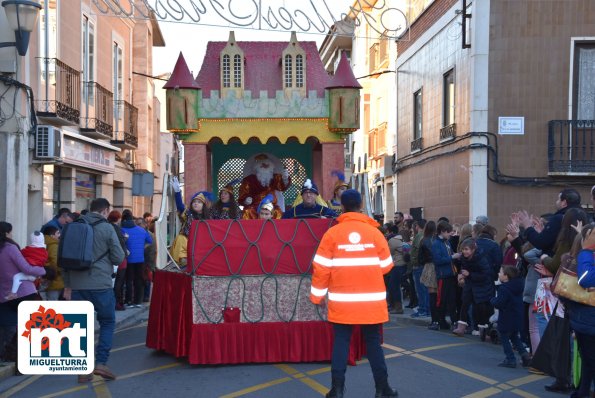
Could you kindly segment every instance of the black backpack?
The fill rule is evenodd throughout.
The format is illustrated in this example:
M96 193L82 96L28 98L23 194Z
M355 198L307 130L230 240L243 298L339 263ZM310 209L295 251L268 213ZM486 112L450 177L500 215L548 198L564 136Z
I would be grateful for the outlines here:
M88 270L92 264L100 260L109 253L109 249L97 259L93 259L94 231L94 227L99 224L107 221L103 219L90 223L82 217L77 220L64 226L61 232L58 251L58 263L60 267L66 270L79 271Z

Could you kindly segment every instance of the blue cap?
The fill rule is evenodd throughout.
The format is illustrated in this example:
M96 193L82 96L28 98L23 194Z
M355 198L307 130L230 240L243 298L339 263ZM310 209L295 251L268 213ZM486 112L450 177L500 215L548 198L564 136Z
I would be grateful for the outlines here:
M360 206L362 202L362 198L360 193L357 190L353 189L349 189L345 191L344 191L340 198L341 202L341 203L344 207L351 208L358 206Z

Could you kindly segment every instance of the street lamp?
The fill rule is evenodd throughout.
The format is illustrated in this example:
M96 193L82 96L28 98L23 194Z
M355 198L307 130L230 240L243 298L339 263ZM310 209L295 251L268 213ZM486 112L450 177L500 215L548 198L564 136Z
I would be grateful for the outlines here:
M26 0L5 0L0 4L5 8L6 16L9 25L15 32L15 42L6 42L0 43L0 48L15 46L20 56L25 56L27 51L31 32L35 28L40 9L42 8L40 4L34 1Z

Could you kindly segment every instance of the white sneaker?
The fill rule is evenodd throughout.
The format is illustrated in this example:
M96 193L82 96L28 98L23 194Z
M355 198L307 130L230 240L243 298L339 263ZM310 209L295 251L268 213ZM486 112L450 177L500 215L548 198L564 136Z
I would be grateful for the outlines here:
M471 334L474 336L479 336L480 334L479 330L473 330Z

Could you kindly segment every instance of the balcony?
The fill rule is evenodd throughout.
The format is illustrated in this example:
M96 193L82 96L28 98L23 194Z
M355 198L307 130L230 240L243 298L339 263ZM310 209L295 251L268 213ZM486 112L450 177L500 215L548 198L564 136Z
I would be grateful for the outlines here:
M456 125L457 124L453 123L448 125L441 128L440 131L440 142L443 142L453 140L456 136Z
M374 43L369 49L369 73L371 74L375 72L377 68L378 62L378 53L379 43Z
M413 153L420 152L422 149L422 137L418 137L420 138L414 139L411 143L411 153Z
M548 175L576 175L595 176L595 120L553 120L548 123Z
M40 80L40 89L37 95L39 99L35 101L37 116L41 122L61 126L75 126L79 125L80 115L80 73L60 60L55 58L38 58L39 62Z
M113 94L102 86L95 82L83 82L82 109L80 131L82 135L97 139L112 139L113 131L113 111L114 107L113 98Z
M137 126L138 112L137 108L125 101L114 101L114 128L113 139L111 140L111 144L122 149L136 149L138 146L138 137Z

